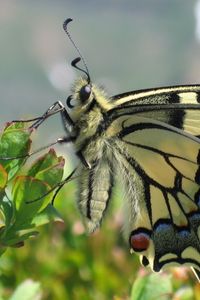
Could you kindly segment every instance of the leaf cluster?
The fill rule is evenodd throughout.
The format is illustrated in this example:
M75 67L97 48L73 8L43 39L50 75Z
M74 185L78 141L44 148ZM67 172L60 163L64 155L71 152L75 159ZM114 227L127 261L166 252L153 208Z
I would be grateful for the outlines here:
M58 213L52 205L51 202L53 195L52 189L62 180L63 174L63 170L65 162L63 157L58 157L52 148L45 154L35 161L32 165L25 169L23 167L28 158L32 142L31 139L32 130L26 127L25 123L21 122L16 123L8 123L0 136L0 254L4 253L7 247L16 247L23 246L25 240L37 235L39 226L46 224L52 221L62 221Z

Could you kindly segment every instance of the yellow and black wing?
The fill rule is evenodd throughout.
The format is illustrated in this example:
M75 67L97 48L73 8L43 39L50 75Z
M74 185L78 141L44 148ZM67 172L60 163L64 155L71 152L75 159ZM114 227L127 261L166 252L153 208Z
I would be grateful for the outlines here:
M95 93L92 103L87 112L89 114L91 110L100 111L101 117L95 121L100 122L89 138L85 139L81 151L85 158L91 165L90 169L82 168L82 175L80 179L80 195L78 203L82 214L89 231L95 230L100 224L109 204L112 192L113 181L117 176L126 192L125 202L127 207L126 230L129 236L130 245L132 250L140 254L144 265L149 264L154 271L158 271L167 265L174 264L186 264L200 271L200 140L197 136L200 136L200 85L168 87L126 93L107 99L97 97Z
M130 244L132 250L141 254L143 265L149 264L154 271L158 271L166 265L175 264L183 264L194 267L195 269L200 270L200 164L200 140L197 138L165 123L142 117L123 115L114 121L107 130L115 131L120 142L116 143L115 148L115 156L117 161L120 160L120 169L118 173L125 173L129 176L122 175L128 190L126 200L128 203L128 228Z
M200 136L199 116L200 118L200 85L187 85L185 86L181 86L165 87L153 89L142 90L130 92L114 96L110 100L113 106L108 112L108 118L110 121L119 117L125 114L134 115L139 115L166 123L188 132L196 136Z

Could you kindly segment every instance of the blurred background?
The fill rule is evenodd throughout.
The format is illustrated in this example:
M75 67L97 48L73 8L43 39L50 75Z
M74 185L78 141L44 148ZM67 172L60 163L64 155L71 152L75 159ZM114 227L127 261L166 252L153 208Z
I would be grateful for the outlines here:
M69 17L75 19L69 26L70 32L86 60L92 81L104 86L108 94L112 95L136 89L181 84L200 83L200 1L194 0L139 0L103 0L99 1L91 0L56 0L31 1L27 0L0 0L0 124L2 128L5 122L17 119L39 116L56 100L64 101L70 93L70 87L76 77L82 75L70 66L71 61L78 55L62 28L63 21ZM18 250L11 249L0 259L0 295L6 299L23 280L29 278L41 282L42 292L42 299L83 299L88 300L127 299L134 280L140 271L138 258L129 254L128 246L122 237L123 217L120 209L112 208L108 213L101 231L89 237L85 233L77 211L75 201L76 187L73 182L62 191L56 205L65 221L65 225L61 227L53 225L41 230L39 237ZM59 116L53 116L37 133L35 145L43 145L64 134ZM66 158L69 171L73 160L70 149L59 147L58 152L63 154Z

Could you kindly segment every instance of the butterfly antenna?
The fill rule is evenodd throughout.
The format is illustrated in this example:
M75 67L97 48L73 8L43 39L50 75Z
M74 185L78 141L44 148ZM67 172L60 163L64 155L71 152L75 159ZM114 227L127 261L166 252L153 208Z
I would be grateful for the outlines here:
M79 49L74 41L71 36L68 30L68 24L72 21L74 20L70 18L69 18L65 20L63 24L63 28L67 35L69 39L75 48L78 53L80 57L79 57L72 61L72 66L81 71L85 73L87 77L88 81L88 85L89 84L91 80L90 79L89 71L85 60ZM81 59L85 68L85 70L77 66L77 64Z

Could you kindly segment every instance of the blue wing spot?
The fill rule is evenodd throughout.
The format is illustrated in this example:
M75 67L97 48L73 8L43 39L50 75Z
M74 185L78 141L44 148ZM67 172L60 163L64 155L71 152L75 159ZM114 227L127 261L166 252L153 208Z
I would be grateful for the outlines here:
M197 213L194 213L189 217L190 221L200 221L200 213L196 212Z
M178 232L179 236L183 238L187 238L190 234L190 232L189 231L184 229L185 230L182 230Z
M199 195L198 200L196 203L200 208L200 197Z
M195 195L195 201L196 205L200 208L200 195L199 190Z
M172 225L170 224L166 224L162 223L164 224L159 224L155 229L155 231L160 232L166 231L170 229L171 226L172 228Z

